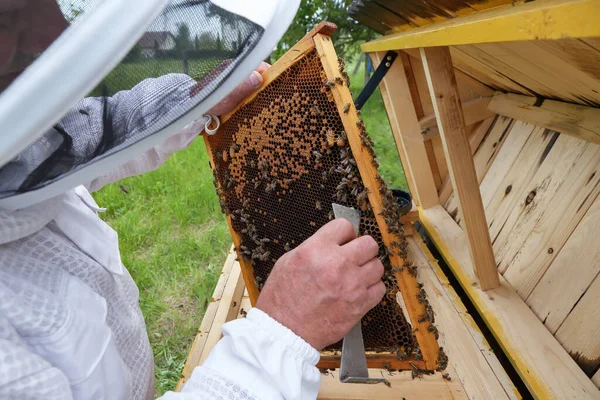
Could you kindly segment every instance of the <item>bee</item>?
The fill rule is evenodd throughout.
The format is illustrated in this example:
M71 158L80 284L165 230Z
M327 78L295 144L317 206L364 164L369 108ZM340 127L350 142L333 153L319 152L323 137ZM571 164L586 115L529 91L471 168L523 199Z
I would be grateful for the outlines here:
M379 168L379 163L375 160L377 159L372 159L371 164L372 162L372 164L375 168Z
M391 272L394 273L399 273L403 271L403 268L399 267L395 267L391 269Z
M243 207L245 208L249 206L249 200L247 199L243 201L242 206Z
M414 357L415 361L422 361L423 359L421 351L418 347L414 352Z
M333 211L330 211L328 214L328 219L330 220L334 219L334 216Z
M338 62L338 68L340 72L343 72L345 67L345 63L343 59L342 58L338 56L337 60Z
M350 108L350 103L347 103L343 108L343 113L346 114L349 112Z
M316 160L318 161L322 158L322 154L319 152L315 150L314 152L313 150L313 155L314 155Z
M411 379L420 378L423 376L423 371L412 363L410 363L410 365L412 369L411 374Z
M396 353L396 358L401 361L406 360L406 356L402 350L397 350Z
M438 363L438 370L445 370L447 367L448 362L448 358L444 351L443 347L441 347L439 348Z
M424 303L427 301L426 296L427 296L424 290L425 289L420 289L420 291L417 295L417 298L420 304Z
M261 182L260 180L259 180L255 182L254 187L256 189L258 188Z
M271 239L267 238L262 238L264 239L260 239L260 242L264 243L268 243L271 242Z
M386 379L382 382L388 387L391 388L392 384L391 386L391 382ZM391 373L390 374L391 376Z
M289 242L286 242L285 246L284 244L284 250L287 252L289 252L291 249L290 243Z
M337 76L336 78L335 76L335 82L338 84L343 85L344 83L343 79L341 77Z
M321 202L317 200L315 206L317 210L322 210Z
M442 378L448 381L451 381L452 380L449 374L450 373L444 373L443 375L442 373Z
M228 155L226 150L223 150L222 154L222 158L224 162L227 162L228 160Z
M284 184L288 185L288 186L292 184L293 183L293 179L284 179Z
M346 145L346 141L347 137L345 133L346 132L340 132L340 133L336 138L336 143L338 147L343 147Z
M244 319L247 315L247 312L242 308L240 310L240 314Z
M272 192L274 189L275 191L276 185L273 183L271 183L266 185L265 192L268 193Z
M336 141L335 140L335 135L333 131L334 130L329 129L326 134L326 137L327 143L330 148L334 146Z
M356 122L357 127L361 128L362 129L366 128L365 127L364 122L361 120L360 120Z
M328 80L327 79L324 83L325 87L330 88L334 86L335 86L335 82Z
M389 364L383 364L381 367L381 369L391 370L389 369L391 369L391 365Z
M321 113L321 112L320 108L316 105L310 109L311 114L314 116L320 115Z
M428 328L428 332L433 333L437 341L438 338L439 340L439 334L438 330L434 325L430 325Z
M250 160L250 166L253 168L257 167L256 166L256 161L254 160Z
M348 87L350 87L350 78L348 73L344 71L343 70L342 75L345 80L347 88Z

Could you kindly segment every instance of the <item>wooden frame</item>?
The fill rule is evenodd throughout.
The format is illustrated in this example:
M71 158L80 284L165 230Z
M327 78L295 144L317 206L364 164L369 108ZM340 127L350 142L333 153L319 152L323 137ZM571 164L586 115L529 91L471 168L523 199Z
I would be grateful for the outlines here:
M600 8L595 0L552 0L550 1L537 1L515 6L509 5L433 24L403 32L388 35L366 43L361 46L362 52L373 52L413 48L481 43L571 38L600 36Z
M415 276L411 274L410 268L404 267L409 261L393 250L389 256L392 265L397 267L393 272L402 296L406 317L413 327L415 339L420 349L422 359L399 360L395 353L368 354L367 361L370 368L388 364L393 369L412 369L411 363L421 369L435 370L439 368L438 359L440 352L432 324L426 310L427 302L419 299L420 291ZM334 99L351 150L364 185L367 190L368 199L384 243L388 248L393 249L392 242L402 242L401 238L389 231L387 222L383 214L384 204L373 156L361 138L361 123L355 108L346 106L354 103L347 85L334 84L329 87L330 94ZM321 62L326 79L330 82L343 82L343 77L339 67L338 59L329 36L336 26L328 23L321 23L263 74L263 85L251 96L246 99L230 113L221 117L221 125L225 124L239 109L254 100L255 96L265 88L282 73L304 57L308 52L315 50ZM255 305L259 293L255 282L252 263L241 255L241 237L234 229L229 215L227 219L234 244L238 252L242 272L248 291L251 304ZM330 368L339 366L340 356L323 354L319 368ZM211 139L205 136L205 141L211 165L214 171L215 161L211 146ZM435 185L428 195L437 197ZM416 201L428 203L423 195ZM420 131L415 133L420 137ZM411 223L409 218L406 224Z

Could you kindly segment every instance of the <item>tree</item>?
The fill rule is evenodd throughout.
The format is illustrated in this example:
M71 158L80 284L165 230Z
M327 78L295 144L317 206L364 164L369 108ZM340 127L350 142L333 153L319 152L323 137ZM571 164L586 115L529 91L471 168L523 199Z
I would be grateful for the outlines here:
M175 48L178 54L182 54L185 52L194 48L194 45L192 41L189 26L185 23L180 23L177 27L177 34L175 37Z
M315 26L322 21L327 21L335 23L339 28L333 35L333 42L338 54L349 62L357 55L360 54L360 44L375 37L374 32L368 28L360 24L348 16L347 9L353 0L302 0L300 7L291 25L279 43L272 56L273 61L277 60L282 55Z

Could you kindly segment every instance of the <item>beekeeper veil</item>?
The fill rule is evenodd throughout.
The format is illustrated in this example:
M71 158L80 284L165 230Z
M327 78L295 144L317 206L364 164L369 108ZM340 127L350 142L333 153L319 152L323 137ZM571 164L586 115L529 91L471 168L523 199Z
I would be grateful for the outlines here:
M80 184L85 184L134 158L200 118L237 86L269 55L291 22L299 5L297 0L0 0L0 174L0 209L20 209L56 196Z

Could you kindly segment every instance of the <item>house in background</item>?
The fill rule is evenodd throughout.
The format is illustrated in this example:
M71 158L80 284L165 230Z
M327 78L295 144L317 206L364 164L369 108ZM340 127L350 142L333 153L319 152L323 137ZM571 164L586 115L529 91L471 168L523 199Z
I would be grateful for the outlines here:
M156 31L152 32L145 32L144 34L138 42L138 46L140 47L143 58L151 58L155 56L157 50L162 51L166 51L173 50L176 44L175 41L175 36L171 33L167 31Z

